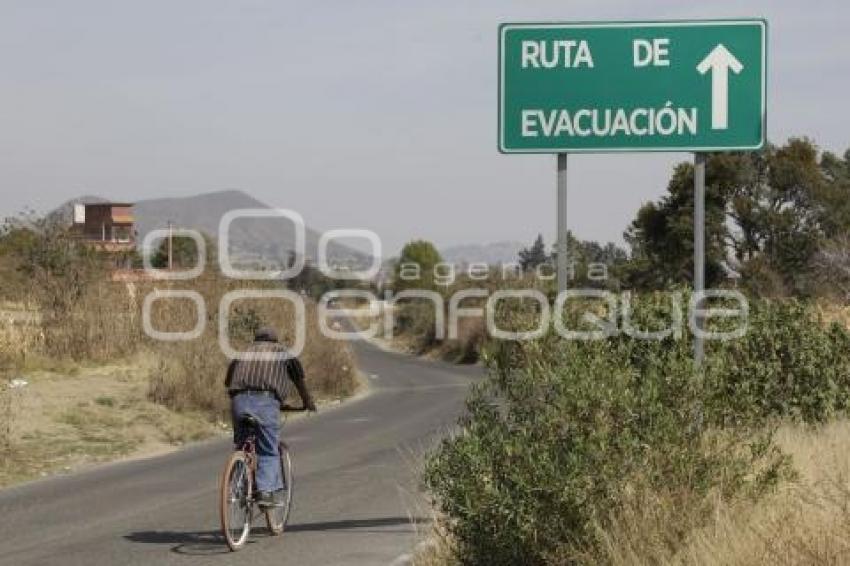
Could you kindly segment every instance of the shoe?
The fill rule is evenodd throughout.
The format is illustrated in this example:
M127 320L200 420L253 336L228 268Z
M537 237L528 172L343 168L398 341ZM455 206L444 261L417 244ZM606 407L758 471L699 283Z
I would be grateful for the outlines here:
M257 491L255 494L255 501L260 508L264 508L272 506L274 502L272 493L268 491Z
M278 490L274 492L262 491L258 491L255 499L258 506L263 509L275 507L282 507L283 505L281 495L284 490Z

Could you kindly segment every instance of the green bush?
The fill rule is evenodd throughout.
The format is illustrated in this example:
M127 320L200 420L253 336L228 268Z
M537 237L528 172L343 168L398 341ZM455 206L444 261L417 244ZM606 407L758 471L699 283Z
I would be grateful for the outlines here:
M721 408L725 423L776 417L786 417L811 423L822 422L836 415L845 413L850 405L850 339L845 329L834 324L826 328L815 316L811 308L796 301L760 301L751 303L748 332L741 339L712 345L710 352L719 361L714 382L716 402Z
M658 489L690 490L705 496L718 489L725 494L757 494L773 484L785 468L785 461L774 447L769 434L746 430L705 432L696 425L700 411L712 412L692 371L688 349L671 342L640 353L644 367L639 372L632 363L634 341L568 342L549 337L536 342L505 348L495 354L493 375L472 393L459 435L445 441L427 465L426 481L449 520L461 561L468 564L542 564L555 553L563 555L565 548L583 549L594 546L595 526L605 523L629 492L641 484Z
M783 417L819 422L847 409L850 392L850 338L838 327L824 328L806 307L795 302L751 304L749 330L741 340L712 343L702 372L693 371L691 340L669 338L662 341L634 340L622 335L602 341L583 342L563 340L552 333L530 343L491 342L486 357L491 368L490 376L473 390L457 435L443 441L426 466L425 479L454 537L459 561L465 564L597 563L604 560L602 533L632 503L655 499L644 494L669 494L670 501L687 501L687 509L667 509L675 536L663 542L674 551L690 530L708 519L715 498L758 497L791 473L788 461L773 444L771 423ZM663 315L657 301L649 301L635 313L642 325Z

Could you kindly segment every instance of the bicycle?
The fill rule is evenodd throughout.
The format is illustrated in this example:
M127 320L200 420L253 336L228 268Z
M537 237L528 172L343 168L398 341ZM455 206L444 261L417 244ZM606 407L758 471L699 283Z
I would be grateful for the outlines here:
M288 446L282 439L279 444L280 461L284 486L282 500L274 506L262 510L256 505L255 478L257 468L256 439L259 423L253 415L243 415L240 424L246 432L245 439L229 458L222 474L220 486L220 515L222 530L227 544L231 551L239 551L246 543L250 534L256 511L265 514L267 526L271 534L276 536L282 534L287 524L291 507L294 484L292 460ZM307 409L282 406L281 412L301 412Z

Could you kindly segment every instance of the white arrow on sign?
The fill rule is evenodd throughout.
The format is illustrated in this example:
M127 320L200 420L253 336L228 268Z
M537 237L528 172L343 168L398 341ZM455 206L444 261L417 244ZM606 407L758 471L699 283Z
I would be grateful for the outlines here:
M738 75L744 67L723 44L719 44L695 67L701 75L712 70L712 122L711 126L712 130L727 129L728 125L728 73L729 69Z

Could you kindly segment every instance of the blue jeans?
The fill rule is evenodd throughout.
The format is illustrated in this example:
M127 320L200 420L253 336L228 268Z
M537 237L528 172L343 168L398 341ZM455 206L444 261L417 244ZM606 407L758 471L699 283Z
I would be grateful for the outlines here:
M234 442L240 447L248 432L239 423L242 415L251 414L258 420L260 424L256 440L256 449L258 457L258 468L256 476L256 488L260 491L275 491L283 488L283 482L278 445L280 433L280 421L279 417L280 405L276 398L244 391L234 396L232 400L232 410L234 430Z

